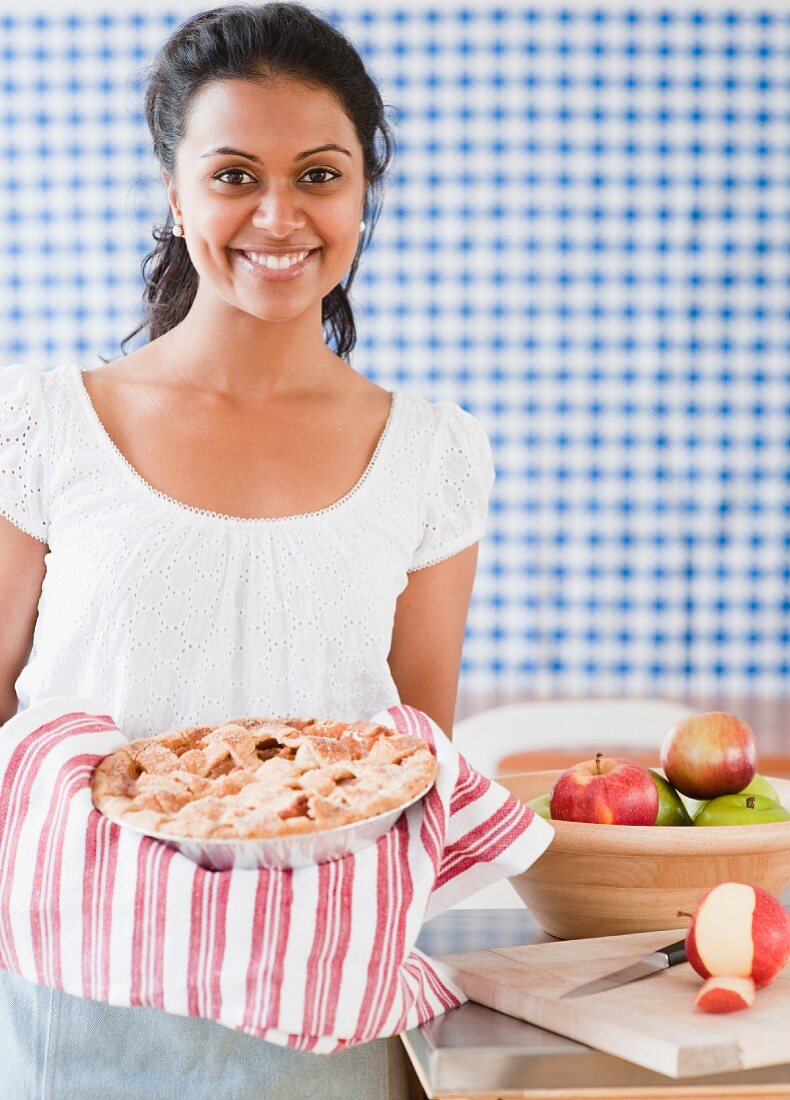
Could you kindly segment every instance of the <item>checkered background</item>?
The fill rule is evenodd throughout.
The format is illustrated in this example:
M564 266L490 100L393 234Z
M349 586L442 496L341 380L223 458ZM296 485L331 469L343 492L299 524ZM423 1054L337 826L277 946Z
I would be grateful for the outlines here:
M773 694L785 691L788 677L788 438L790 86L790 10L783 4L592 6L396 4L371 2L320 9L358 45L390 104L399 142L381 220L353 291L360 335L353 365L385 386L456 400L480 418L492 440L498 473L469 622L460 690L546 693ZM119 342L137 322L142 284L138 267L168 209L142 118L141 68L176 23L203 6L172 4L163 11L107 3L105 10L0 15L2 65L0 362L27 361L45 366L119 355Z

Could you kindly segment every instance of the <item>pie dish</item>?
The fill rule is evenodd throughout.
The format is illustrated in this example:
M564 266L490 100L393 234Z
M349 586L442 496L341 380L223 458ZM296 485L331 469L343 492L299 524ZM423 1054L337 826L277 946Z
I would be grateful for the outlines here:
M425 741L368 721L341 722L329 718L247 717L214 726L185 727L129 742L100 762L93 775L92 790L95 807L117 823L166 841L183 841L174 845L191 857L224 846L224 854L196 860L208 866L289 866L335 856L325 851L348 854L350 826L375 822L381 826L378 835L391 825L403 809L426 793L436 777L436 760ZM271 860L244 862L234 850L235 842L252 842L278 853ZM282 842L301 837L308 842L296 864L288 858ZM310 845L310 839L332 833L341 843ZM369 840L376 830L358 831Z

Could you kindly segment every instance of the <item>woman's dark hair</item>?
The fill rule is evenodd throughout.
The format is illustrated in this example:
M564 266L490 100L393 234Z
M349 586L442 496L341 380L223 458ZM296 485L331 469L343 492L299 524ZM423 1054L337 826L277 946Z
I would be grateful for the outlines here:
M145 112L156 158L163 172L173 174L177 150L186 130L190 109L200 89L212 82L229 78L268 82L282 76L334 93L353 124L362 148L366 189L364 211L366 229L344 285L339 283L322 301L322 323L339 356L347 359L356 342L356 329L348 295L362 250L366 247L381 210L383 178L394 151L394 140L378 89L353 45L336 29L301 4L275 2L256 5L236 3L197 14L175 30L146 69ZM152 231L156 244L140 265L146 286L143 296L147 311L143 320L121 343L121 348L143 329L148 329L150 342L174 327L187 315L196 293L199 278L182 239L172 235L173 216L169 209L166 224Z

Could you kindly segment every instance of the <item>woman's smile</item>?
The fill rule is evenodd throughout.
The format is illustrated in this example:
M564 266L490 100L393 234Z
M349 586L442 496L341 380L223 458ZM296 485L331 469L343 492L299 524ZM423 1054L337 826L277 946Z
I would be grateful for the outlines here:
M238 250L232 250L242 267L256 278L270 282L284 282L298 278L315 263L321 250L320 249L304 250L278 255Z

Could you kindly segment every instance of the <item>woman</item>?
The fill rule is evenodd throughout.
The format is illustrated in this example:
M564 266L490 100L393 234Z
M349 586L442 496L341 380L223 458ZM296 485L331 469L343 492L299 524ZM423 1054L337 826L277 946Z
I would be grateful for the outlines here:
M231 5L193 17L174 32L150 67L146 113L171 208L165 228L147 259L147 345L86 374L72 364L45 373L19 363L0 369L0 585L3 619L0 649L0 721L50 695L100 697L129 739L180 724L217 722L239 713L362 718L401 701L423 710L451 734L464 630L493 471L488 440L480 425L455 403L390 392L360 376L347 361L356 336L347 293L359 260L361 232L377 220L379 188L393 147L380 96L354 48L332 27L298 4ZM0 1080L4 1096L103 1098L300 1097L315 1095L377 1099L404 1094L405 1070L400 1041L376 1041L326 1058L285 1050L203 1020L174 1017L153 1009L108 1007L1 975Z

